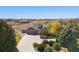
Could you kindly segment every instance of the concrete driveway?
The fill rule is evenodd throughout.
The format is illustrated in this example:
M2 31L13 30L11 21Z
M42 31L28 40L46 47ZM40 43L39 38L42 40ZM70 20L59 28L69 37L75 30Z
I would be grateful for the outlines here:
M21 40L20 41L18 45L17 46L17 50L18 48L19 52L36 52L33 47L33 43L41 43L43 39L41 39L39 35L31 35L25 34Z

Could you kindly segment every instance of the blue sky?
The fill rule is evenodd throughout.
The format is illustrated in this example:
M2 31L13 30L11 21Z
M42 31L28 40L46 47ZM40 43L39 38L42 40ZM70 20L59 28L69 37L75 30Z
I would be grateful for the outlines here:
M42 18L46 19L44 18L79 18L79 6L0 6L0 18L30 18L35 19L36 18L37 19Z

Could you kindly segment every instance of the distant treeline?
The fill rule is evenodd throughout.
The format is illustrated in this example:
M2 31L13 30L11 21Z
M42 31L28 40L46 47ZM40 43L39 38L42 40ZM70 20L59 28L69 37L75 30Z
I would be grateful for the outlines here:
M48 20L46 21L53 20L58 20L62 21L67 20L79 20L79 18L66 18L64 19L60 18L58 19L0 19L0 20L9 21L13 21L17 22L22 21L24 22L29 21L33 21L44 20Z

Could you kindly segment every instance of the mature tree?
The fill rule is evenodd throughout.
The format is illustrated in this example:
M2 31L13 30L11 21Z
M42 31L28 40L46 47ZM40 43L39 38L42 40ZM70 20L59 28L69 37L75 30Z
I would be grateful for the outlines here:
M0 21L0 51L3 52L7 52L11 51L16 48L16 42L14 30L5 22L1 20Z

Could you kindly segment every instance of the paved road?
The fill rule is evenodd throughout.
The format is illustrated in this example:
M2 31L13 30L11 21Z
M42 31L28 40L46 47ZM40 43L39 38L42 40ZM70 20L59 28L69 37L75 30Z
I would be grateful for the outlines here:
M43 39L42 39L37 35L30 35L24 34L26 35L22 38L17 46L17 48L19 51L20 52L35 52L34 47L33 49L33 44L34 42L39 43L41 43Z

